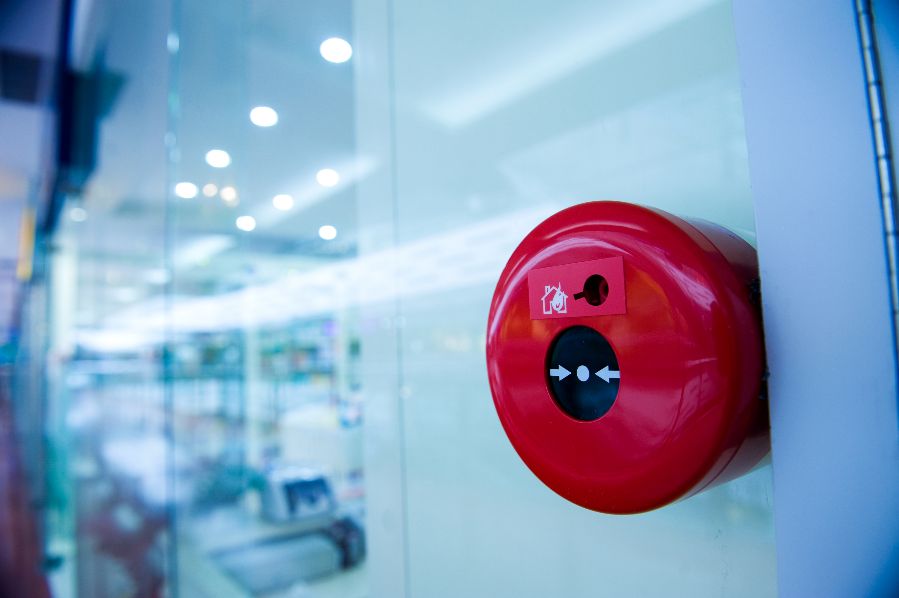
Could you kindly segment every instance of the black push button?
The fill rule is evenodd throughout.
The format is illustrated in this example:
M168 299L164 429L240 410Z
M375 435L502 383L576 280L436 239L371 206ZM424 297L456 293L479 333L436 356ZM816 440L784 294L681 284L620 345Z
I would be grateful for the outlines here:
M581 421L591 421L599 418L609 411L617 397L620 380L620 370L613 349L604 336L592 328L584 326L575 326L564 330L551 344L547 357L547 383L553 397L559 406L570 416Z

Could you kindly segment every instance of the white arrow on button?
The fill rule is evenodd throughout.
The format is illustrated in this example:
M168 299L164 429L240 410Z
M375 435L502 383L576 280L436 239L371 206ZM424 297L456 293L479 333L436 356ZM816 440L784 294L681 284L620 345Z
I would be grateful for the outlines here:
M606 366L599 371L594 374L599 377L607 383L609 384L610 378L615 378L620 379L620 371L610 370L608 366Z
M548 370L550 375L550 376L557 377L560 381L572 373L562 366L558 366L558 368Z

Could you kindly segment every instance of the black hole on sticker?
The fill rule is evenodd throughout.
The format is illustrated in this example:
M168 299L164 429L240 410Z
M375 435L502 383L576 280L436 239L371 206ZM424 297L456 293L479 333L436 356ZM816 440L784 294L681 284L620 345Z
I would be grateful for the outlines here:
M609 294L609 285L606 279L602 276L598 274L593 274L586 279L583 286L583 291L575 294L573 299L577 300L584 299L592 306L598 306L605 302Z

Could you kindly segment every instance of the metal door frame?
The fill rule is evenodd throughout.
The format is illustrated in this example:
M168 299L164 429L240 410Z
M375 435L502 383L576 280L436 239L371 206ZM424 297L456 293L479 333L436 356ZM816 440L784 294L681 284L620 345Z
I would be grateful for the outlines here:
M857 10L864 3L761 0L734 0L733 6L759 252L769 372L775 524L779 593L783 596L892 596L899 586L899 454L896 354L887 241L892 234L890 209L884 210Z

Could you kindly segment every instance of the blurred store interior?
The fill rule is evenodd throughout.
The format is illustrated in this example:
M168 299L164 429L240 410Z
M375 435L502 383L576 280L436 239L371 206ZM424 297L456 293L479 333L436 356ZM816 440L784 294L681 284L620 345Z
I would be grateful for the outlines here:
M485 324L493 288L506 259L527 230L558 209L592 199L623 199L722 224L755 246L756 240L731 0L612 0L423 2L410 0L7 0L0 2L0 408L0 513L0 595L76 597L323 598L334 597L593 596L598 575L613 596L774 596L777 583L770 460L749 475L658 511L624 518L598 515L563 501L532 476L505 439L492 404L484 364Z
M39 396L40 402L11 401L23 430L20 458L31 486L15 519L31 521L28 549L58 596L162 596L166 592L200 596L277 595L299 584L322 596L362 596L365 576L364 483L362 463L359 340L352 317L329 302L338 265L358 255L354 183L367 169L355 156L352 68L347 63L352 26L349 3L162 3L45 0L2 4L2 128L0 306L5 387L17 396ZM322 31L339 40L331 62L318 50ZM27 501L40 504L39 517L33 517ZM288 295L300 284L303 297Z

